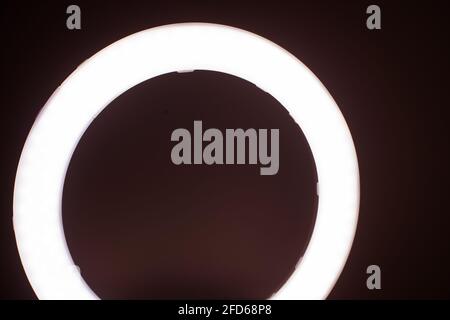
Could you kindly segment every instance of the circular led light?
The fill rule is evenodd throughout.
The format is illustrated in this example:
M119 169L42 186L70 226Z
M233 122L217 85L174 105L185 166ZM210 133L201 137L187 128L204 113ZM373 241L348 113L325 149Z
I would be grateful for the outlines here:
M38 116L29 134L21 155L15 182L14 199L14 226L19 253L28 278L37 296L42 299L98 299L96 295L83 280L71 257L63 230L61 204L65 174L77 143L94 118L116 97L141 82L169 72L189 70L208 70L226 73L248 80L277 99L288 111L301 128L310 146L316 165L318 177L319 205L313 233L305 253L291 277L275 297L281 299L319 299L326 298L343 269L352 244L357 222L359 203L359 174L356 154L350 132L338 107L326 89L310 70L291 54L268 40L246 31L222 25L199 23L183 23L149 29L124 38L105 48L77 68L52 95Z

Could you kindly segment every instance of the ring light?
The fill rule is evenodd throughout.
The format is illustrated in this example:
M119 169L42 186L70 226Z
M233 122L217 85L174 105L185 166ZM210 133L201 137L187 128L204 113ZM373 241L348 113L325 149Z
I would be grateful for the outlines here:
M64 234L61 207L64 179L72 155L82 135L97 115L120 94L143 81L171 72L190 70L207 70L227 73L249 81L270 94L282 104L301 128L310 146L316 165L318 177L319 203L313 234L303 257L289 280L273 297L281 299L321 299L327 297L343 269L353 241L357 223L359 204L359 174L356 154L351 135L339 108L326 89L310 70L291 54L268 40L243 30L221 25L201 23L182 23L149 29L124 38L105 48L79 66L51 96L37 118L29 134L22 152L16 175L14 194L14 228L21 260L28 278L37 296L42 299L99 299L82 278L71 257Z

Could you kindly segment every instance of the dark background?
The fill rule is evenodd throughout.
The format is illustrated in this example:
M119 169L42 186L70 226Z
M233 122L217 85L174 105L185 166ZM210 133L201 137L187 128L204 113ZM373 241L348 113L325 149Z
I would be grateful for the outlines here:
M56 2L23 3L3 2L1 7L2 53L2 94L0 136L2 154L1 163L1 206L0 297L13 299L36 298L21 267L12 227L12 196L15 172L23 144L37 113L58 85L83 61L110 43L139 30L170 23L198 21L226 24L252 31L277 43L295 55L315 73L336 100L351 130L358 155L361 179L361 202L359 223L353 247L345 268L329 298L349 299L450 298L450 251L448 189L449 146L447 124L449 102L447 97L449 64L447 8L442 1L412 3L404 1L388 2L376 1L382 11L382 30L370 31L365 28L365 10L370 3L363 1L332 2L328 1L269 2L263 3L204 2L198 3L185 1L160 3L152 1L101 2L76 1L82 11L82 31L68 31L65 25L65 9L71 2ZM371 264L380 265L382 272L382 290L370 291L366 288L366 267ZM80 147L80 157L71 166L83 165L82 148L88 148L90 128ZM74 226L67 241L75 240L78 228ZM307 148L302 145L298 154L308 155ZM265 97L265 105L275 104ZM227 81L213 76L210 80Z
M284 108L272 97L251 83L235 77L217 72L196 71L192 73L171 73L148 80L127 91L113 101L91 125L79 143L71 160L64 186L62 209L65 234L71 254L88 284L101 298L120 299L170 298L181 299L265 299L278 289L290 275L305 249L311 235L317 210L316 173L314 161L306 140L299 127ZM224 132L228 128L280 128L280 168L276 175L260 176L260 165L174 165L171 160L171 149L176 143L170 141L172 131L178 128L188 128L193 139L193 120L202 120L203 131L212 126Z

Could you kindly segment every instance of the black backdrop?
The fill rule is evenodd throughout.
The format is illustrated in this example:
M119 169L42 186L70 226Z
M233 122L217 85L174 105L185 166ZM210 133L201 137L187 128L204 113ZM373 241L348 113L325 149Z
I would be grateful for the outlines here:
M54 90L80 63L109 44L136 31L169 23L199 21L226 24L252 31L277 43L302 60L318 77L334 97L346 119L353 136L358 155L361 179L361 203L359 224L353 247L345 268L329 298L335 299L450 298L450 263L448 185L448 158L447 99L449 65L447 9L443 2L437 1L425 3L376 1L382 10L382 31L368 31L365 26L365 8L371 3L364 1L237 2L137 1L116 2L76 1L82 10L82 31L68 31L65 25L65 9L71 3L63 1L30 3L6 1L1 4L2 58L2 94L0 136L2 155L1 159L0 256L0 298L36 298L21 267L12 227L12 195L15 172L24 141L37 113ZM368 291L365 285L366 266L377 263L382 268L382 291Z

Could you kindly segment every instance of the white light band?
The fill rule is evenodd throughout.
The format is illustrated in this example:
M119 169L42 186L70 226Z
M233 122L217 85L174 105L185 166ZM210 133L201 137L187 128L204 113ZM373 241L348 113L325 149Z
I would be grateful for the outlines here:
M37 296L42 299L94 299L98 298L81 277L70 255L63 230L61 206L64 181L71 157L81 137L92 121L108 104L125 91L145 80L170 72L188 70L208 70L226 73L248 80L270 94L282 104L300 126L308 141L316 164L320 189L318 210L313 233L304 256L289 280L274 297L281 299L321 299L327 297L343 269L352 244L356 228L359 205L359 174L356 154L350 132L338 107L328 92L310 70L291 54L268 40L243 30L220 25L200 23L183 23L149 29L124 38L105 48L77 68L52 95L40 113L29 134L20 159L16 177L14 195L14 226L19 253L28 278Z

